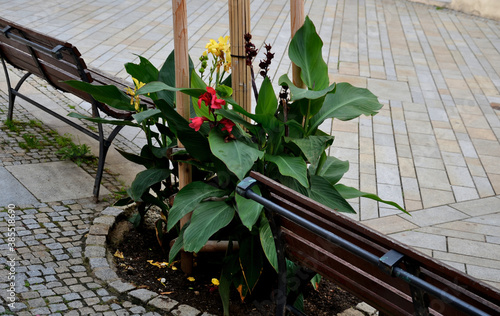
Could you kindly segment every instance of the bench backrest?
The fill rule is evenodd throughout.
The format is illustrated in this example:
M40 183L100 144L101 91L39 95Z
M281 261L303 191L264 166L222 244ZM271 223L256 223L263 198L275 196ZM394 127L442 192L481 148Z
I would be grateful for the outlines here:
M7 62L14 66L44 79L53 86L63 91L72 93L89 102L93 102L91 96L81 91L75 89L62 82L68 80L81 80L87 82L92 82L92 79L82 58L78 49L69 43L61 41L29 29L4 19L0 19L0 54Z
M368 252L378 257L384 257L391 249L405 256L399 266L438 288L491 315L498 315L500 311L500 292L495 289L406 246L312 200L258 173L253 172L249 175L257 181L263 192L268 192L266 198L287 210L342 238ZM337 245L320 237L291 220L275 215L274 219L280 227L282 240L284 240L287 257L335 282L340 286L357 296L383 313L398 315L406 315L421 314L415 311L412 295L419 296L418 292L412 292L408 283L389 275L379 268ZM465 315L449 303L426 294L416 299L425 300L431 314L456 315Z

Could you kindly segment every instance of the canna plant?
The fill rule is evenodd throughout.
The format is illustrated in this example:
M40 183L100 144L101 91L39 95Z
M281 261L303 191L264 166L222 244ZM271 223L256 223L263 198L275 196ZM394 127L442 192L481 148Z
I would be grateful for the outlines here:
M269 225L261 205L235 194L236 185L253 169L339 212L351 213L355 212L346 199L364 197L392 205L404 211L399 205L339 183L344 173L348 171L349 163L328 155L326 151L334 143L334 137L321 131L320 126L327 119L351 120L361 115L375 115L382 106L370 91L344 83L330 83L327 65L322 57L322 42L311 20L307 17L303 26L298 30L290 43L289 52L290 60L301 68L301 76L306 88L296 87L286 74L280 77L281 92L278 97L266 72L273 56L270 45L266 45L266 59L260 63L263 80L259 90L253 84L256 102L255 113L247 112L231 98L229 69L230 61L229 38L212 39L201 59L201 77L194 69L191 73L191 87L175 88L174 62L172 53L159 71L142 56L139 64L128 64L124 67L135 80L137 90L126 93L113 86L98 87L82 82L68 82L73 86L88 92L100 101L117 108L136 112L133 121L112 121L96 118L89 118L73 113L71 116L113 124L129 125L143 129L148 139L148 144L143 147L139 155L121 152L125 157L146 167L145 171L138 174L128 191L129 199L141 203L143 215L148 205L156 205L163 210L163 220L157 224L158 236L164 230L177 232L178 237L169 251L169 261L173 261L181 249L196 253L210 240L230 240L229 247L223 263L219 289L226 314L228 310L230 286L234 285L243 300L255 287L266 265L277 268L275 248ZM175 91L180 91L192 97L191 118L188 122L175 111ZM193 168L193 182L179 190L176 181L178 161L191 164ZM247 35L247 61L250 65L257 52ZM139 96L151 98L156 106L152 110L141 106ZM179 224L180 219L192 211L191 220L180 229ZM167 201L175 193L175 201L171 207ZM209 64L209 56L213 59L208 74L204 73ZM175 150L178 141L182 142L184 149ZM261 194L256 186L256 193Z

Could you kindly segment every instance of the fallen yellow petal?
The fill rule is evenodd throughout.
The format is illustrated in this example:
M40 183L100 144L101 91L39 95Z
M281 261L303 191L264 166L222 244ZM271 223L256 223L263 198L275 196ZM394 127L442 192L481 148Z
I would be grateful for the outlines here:
M119 258L124 259L123 253L118 250L117 249L114 255L114 256Z
M195 279L194 277L188 277L187 279L192 282L196 280Z
M219 286L220 283L218 279L214 278L211 280L213 285L218 286Z

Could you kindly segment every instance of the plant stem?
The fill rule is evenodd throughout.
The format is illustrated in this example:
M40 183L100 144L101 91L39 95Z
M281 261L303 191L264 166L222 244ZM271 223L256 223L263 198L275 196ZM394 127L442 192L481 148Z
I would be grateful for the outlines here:
M256 84L255 79L254 71L252 66L250 66L252 82L252 86L256 102L258 101L258 92Z
M315 175L319 175L319 173L327 159L327 156L325 152L323 152L321 156L319 162L318 160L318 164L316 168Z
M288 137L289 135L289 126L287 125L286 124L288 120L288 107L286 99L282 99L281 101L282 103L284 119L285 127L285 137Z
M304 131L306 136L310 135L309 134L308 127L310 115L311 104L311 100L308 100L308 105L307 112L304 123Z
M146 124L146 122L149 120L146 120L142 122L143 129L146 134L146 137L148 144L149 147L152 147L151 137L150 130Z

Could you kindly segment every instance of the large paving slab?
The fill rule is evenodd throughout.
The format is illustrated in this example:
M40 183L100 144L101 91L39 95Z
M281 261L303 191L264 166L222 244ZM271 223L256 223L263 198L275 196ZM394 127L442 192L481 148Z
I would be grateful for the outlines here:
M8 170L3 167L0 167L0 207L4 206L8 206L9 204L20 205L25 205L34 204L39 201L13 176Z
M75 163L68 161L57 161L37 164L9 166L5 168L16 178L36 197L43 202L61 201L66 200L83 198L92 196L94 180L90 175L80 168ZM107 189L101 186L101 195L103 196L110 193Z

